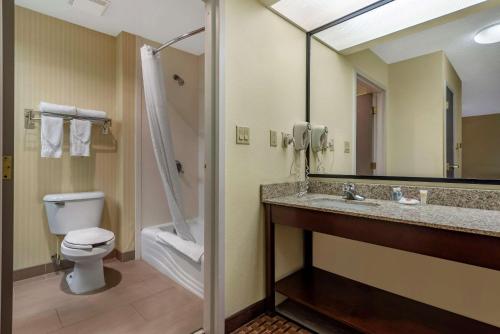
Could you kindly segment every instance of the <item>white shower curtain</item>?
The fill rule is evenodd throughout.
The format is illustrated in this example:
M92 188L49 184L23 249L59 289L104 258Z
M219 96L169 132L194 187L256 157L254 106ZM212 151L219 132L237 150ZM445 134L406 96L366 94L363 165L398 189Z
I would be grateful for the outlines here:
M195 242L193 237L185 220L183 203L180 185L180 180L175 160L170 125L168 117L166 90L165 91L164 76L160 60L159 54L155 55L153 53L154 48L145 44L141 49L142 67L145 101L154 151L158 167L167 199L168 204L177 235L183 239Z

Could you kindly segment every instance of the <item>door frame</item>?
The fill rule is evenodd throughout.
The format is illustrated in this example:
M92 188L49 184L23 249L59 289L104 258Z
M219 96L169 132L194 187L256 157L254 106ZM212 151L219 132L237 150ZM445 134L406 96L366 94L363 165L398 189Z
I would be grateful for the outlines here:
M457 158L459 158L458 151L457 153L456 144L458 143L457 132L457 114L456 116L457 108L457 94L455 89L445 79L444 88L443 115L443 172L443 178L450 179L447 176L447 113L447 90L451 91L453 95L453 129L454 133L453 142L453 163L457 162ZM455 170L452 180L457 179L457 170ZM463 168L459 159L459 169Z
M371 86L375 89L380 91L373 92L373 101L372 105L377 109L373 122L373 147L372 149L374 162L376 162L376 168L373 172L373 176L385 175L386 169L386 154L385 150L386 146L385 127L387 90L386 87L358 69L355 71L354 84L353 132L353 142L352 146L353 158L353 173L356 174L357 168L356 162L357 128L357 82L360 80Z
M2 44L1 57L1 76L2 80L0 97L2 106L1 119L2 126L0 131L0 137L3 156L9 155L13 157L14 153L14 21L15 17L14 12L14 0L2 0L0 9L1 19L1 40ZM13 218L14 174L12 169L12 179L8 180L2 180L1 195L2 200L1 213L1 293L0 318L0 332L7 334L12 332L13 277Z
M203 329L205 333L210 334L224 333L225 329L224 288L224 235L225 171L224 167L225 151L225 127L223 103L224 99L224 69L223 56L224 52L223 35L224 23L223 10L224 0L203 0L205 4L205 41L204 78L204 114L205 152L204 156L206 165L205 171L204 194L199 198L204 200L204 213L199 215L204 217L204 290L203 313ZM141 115L139 111L142 107L141 98L136 98L135 132L135 207L135 249L136 260L141 257L141 242L140 238L142 210L141 205L141 139ZM136 97L141 97L141 83L136 79ZM142 75L141 66L137 66L137 79Z

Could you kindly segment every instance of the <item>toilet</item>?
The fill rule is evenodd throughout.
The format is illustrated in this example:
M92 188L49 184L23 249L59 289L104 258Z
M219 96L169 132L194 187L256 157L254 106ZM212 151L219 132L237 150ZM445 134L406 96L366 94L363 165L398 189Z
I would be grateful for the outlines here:
M105 286L103 267L103 258L114 249L115 237L113 232L100 228L102 212L104 203L104 192L85 192L81 193L74 193L52 194L46 195L43 199L48 220L49 228L52 234L65 236L61 246L61 253L65 259L74 262L74 270L65 277L71 291L76 294L87 293L101 288Z

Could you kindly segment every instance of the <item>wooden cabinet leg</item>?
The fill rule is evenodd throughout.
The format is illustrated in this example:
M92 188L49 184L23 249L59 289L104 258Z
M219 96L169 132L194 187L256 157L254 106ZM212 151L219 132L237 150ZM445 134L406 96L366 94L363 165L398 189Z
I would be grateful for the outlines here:
M266 204L265 207L265 238L266 270L266 308L268 312L275 312L275 227L271 220L271 206Z

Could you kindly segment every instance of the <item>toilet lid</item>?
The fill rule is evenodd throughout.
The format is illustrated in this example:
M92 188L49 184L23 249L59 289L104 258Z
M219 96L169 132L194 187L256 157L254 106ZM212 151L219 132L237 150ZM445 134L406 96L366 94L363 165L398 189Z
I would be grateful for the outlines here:
M114 239L114 233L110 231L96 227L91 227L93 228L89 228L71 231L66 234L64 241L67 244L86 246L99 244L103 244L113 239Z

